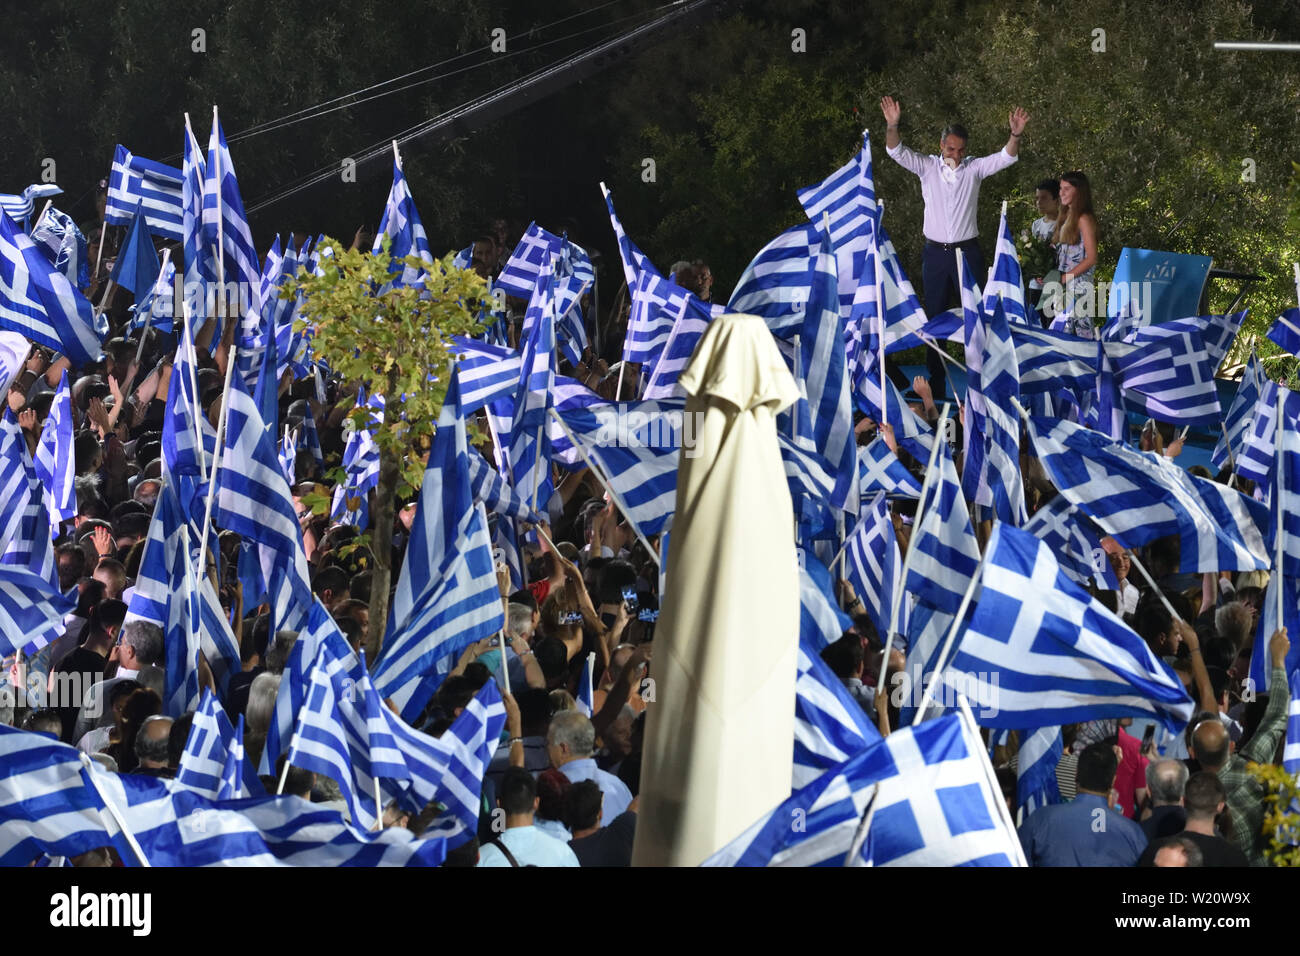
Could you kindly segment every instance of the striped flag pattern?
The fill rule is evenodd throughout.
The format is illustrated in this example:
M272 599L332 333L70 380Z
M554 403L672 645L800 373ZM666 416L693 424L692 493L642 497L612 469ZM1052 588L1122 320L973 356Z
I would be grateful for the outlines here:
M878 492L885 492L888 496L919 499L921 495L921 485L889 448L883 437L878 437L866 445L858 447L859 476L860 492L864 499Z
M259 261L248 224L234 167L219 118L215 114L208 149L202 198L202 223L205 240L215 256L220 256L225 270L220 276L226 288L217 291L219 299L230 302L230 290L236 291L240 319L260 310L260 274ZM232 319L236 318L225 310L224 317Z
M799 328L810 296L810 278L815 277L813 266L822 243L819 224L810 223L795 225L784 231L760 250L741 275L727 305L728 312L756 315L764 319L774 334L783 338Z
M901 556L884 492L876 494L864 507L860 519L848 536L846 549L848 579L863 602L876 628L878 635L888 635L891 609L901 573Z
M1195 709L1179 678L1127 625L1065 576L1048 548L1038 538L1010 526L996 522L988 546L973 614L944 671L944 680L982 707L985 726L1013 728L1071 723L1089 719L1131 716L1157 718L1172 733L1180 733ZM997 674L996 686L987 679Z
M985 331L984 351L978 373L972 376L984 403L983 433L975 437L984 444L974 503L989 509L1000 521L1019 526L1028 518L1020 469L1020 417L1016 406L1020 398L1018 370L1007 317L1000 298L994 300L994 309Z
M191 317L196 320L208 314L208 285L217 281L215 256L204 229L204 190L207 177L205 157L187 121L185 132L181 189L181 219L183 248L185 303ZM179 302L175 311L180 312Z
M372 249L373 254L381 251L384 237L390 240L389 255L395 261L390 268L394 275L401 273L393 281L392 286L418 286L422 284L421 270L396 261L407 257L418 256L425 264L432 264L433 260L427 236L402 169L400 159L395 156L394 163L393 181Z
M67 369L64 370L42 429L34 460L35 472L47 491L52 526L57 527L63 521L73 519L77 512L74 484L75 473L73 451L73 419Z
M90 279L89 272L88 242L70 216L50 206L41 219L32 229L30 234L34 243L45 251L50 261L76 287L83 290L88 288ZM14 216L16 222L19 217Z
M17 223L22 224L34 214L36 201L62 194L63 190L54 183L32 184L25 188L21 194L0 194L0 212L7 214ZM134 201L130 209L134 209Z
M177 781L212 799L227 799L221 793L227 768L236 745L237 733L220 702L210 691L205 689L199 706L195 713L175 777ZM245 796L262 795L264 791L251 766L246 765L241 769L239 780Z
M1241 455L1250 430L1264 375L1256 356L1252 356L1244 371L1232 404L1223 421L1223 430L1213 451L1211 461L1215 468L1220 469L1230 464L1235 465L1236 458Z
M138 204L142 204L149 229L155 234L179 241L183 239L182 182L182 170L134 155L119 143L116 147L109 180L104 222L109 225L127 225L132 221Z
M1004 208L1000 216L994 260L984 292L983 310L986 315L992 315L996 304L1000 301L1009 322L1022 325L1029 325L1025 307L1022 274L1014 242Z
M1112 357L1126 407L1161 420L1190 425L1219 425L1221 413L1214 381L1215 367L1197 331L1167 331L1163 330L1157 339L1132 348L1111 344L1105 346L1107 353Z
M1010 329L1015 348L1022 395L1030 395L1046 393L1055 394L1062 388L1068 388L1080 397L1093 390L1098 370L1098 346L1096 341L1083 339L1064 332L1057 332L1030 326L1011 325Z
M1017 806L1025 817L1044 806L1063 802L1057 781L1056 770L1064 751L1064 742L1061 726L1049 726L1020 732L1020 746L1017 756Z
M1089 518L1073 506L1065 496L1058 495L1040 507L1022 528L1044 541L1060 563L1062 572L1082 588L1094 584L1099 590L1119 590L1119 582L1101 544L1101 534Z
M793 787L797 789L809 784L823 773L880 739L880 734L863 709L820 656L815 646L801 636L798 652L796 685Z
M1284 311L1269 329L1266 337L1285 351L1294 354L1300 354L1300 308L1292 308Z

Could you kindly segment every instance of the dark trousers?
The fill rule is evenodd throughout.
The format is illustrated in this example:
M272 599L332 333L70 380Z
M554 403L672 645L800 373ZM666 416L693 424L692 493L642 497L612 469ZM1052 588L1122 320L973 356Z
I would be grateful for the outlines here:
M976 284L981 286L986 279L984 261L977 237L964 242L946 246L926 240L922 269L924 307L928 316L932 318L944 311L960 304L960 288L956 256L958 248L965 254L965 266L973 274ZM934 350L927 347L927 369L935 401L940 404L947 395L947 374L944 361Z

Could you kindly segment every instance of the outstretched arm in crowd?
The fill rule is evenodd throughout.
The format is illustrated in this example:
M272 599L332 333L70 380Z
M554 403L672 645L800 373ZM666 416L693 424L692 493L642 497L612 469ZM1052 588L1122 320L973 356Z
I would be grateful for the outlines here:
M1189 625L1179 617L1174 616L1172 625L1178 632L1189 648L1195 687L1200 710L1214 713L1218 713L1218 701L1214 694L1212 686L1199 644L1199 638L1194 628Z
M651 656L651 644L642 644L633 649L617 679L611 687L601 708L592 717L592 723L597 735L602 735L617 718L630 698L633 690L639 688L642 675Z
M1271 636L1268 648L1271 667L1268 686L1269 700L1265 711L1255 732L1239 753L1244 759L1258 763L1267 763L1272 761L1279 742L1286 729L1290 697L1285 667L1290 645L1286 628L1281 628Z
M517 702L511 693L503 693L502 699L507 718L506 723L510 741L509 758L509 766L523 768L525 758L522 740L522 728L521 715Z

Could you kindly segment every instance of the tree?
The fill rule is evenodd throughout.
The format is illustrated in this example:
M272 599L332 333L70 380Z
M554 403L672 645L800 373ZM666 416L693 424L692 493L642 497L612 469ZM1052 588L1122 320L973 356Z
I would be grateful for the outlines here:
M384 399L383 421L373 422L373 409L362 403L348 415L354 428L369 428L379 450L380 464L369 535L361 536L353 546L369 545L375 555L366 648L368 659L377 661L388 617L395 500L417 493L422 481L425 461L455 359L446 338L481 331L477 318L488 305L487 283L472 271L453 267L451 254L430 266L417 257L391 260L386 238L381 252L345 251L337 241L326 238L320 261L324 275L309 275L304 268L281 288L281 298L304 297L296 330L311 329L312 350L345 382ZM393 284L391 279L404 265L421 271L417 285ZM326 495L308 495L303 502L322 514L331 503ZM337 482L345 477L340 467L330 477Z

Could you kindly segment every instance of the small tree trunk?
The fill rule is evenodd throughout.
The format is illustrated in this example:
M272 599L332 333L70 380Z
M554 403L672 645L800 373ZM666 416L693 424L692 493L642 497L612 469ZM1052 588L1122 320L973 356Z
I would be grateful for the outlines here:
M402 464L392 453L381 450L379 474L371 517L371 545L374 557L374 562L369 609L369 626L365 646L367 662L371 666L378 660L387 623L392 576L391 563L395 497Z

